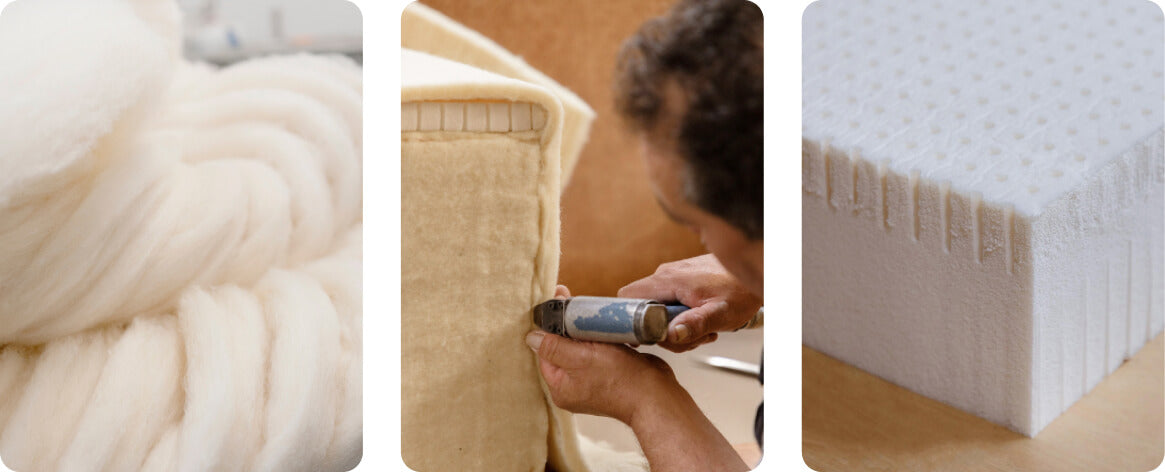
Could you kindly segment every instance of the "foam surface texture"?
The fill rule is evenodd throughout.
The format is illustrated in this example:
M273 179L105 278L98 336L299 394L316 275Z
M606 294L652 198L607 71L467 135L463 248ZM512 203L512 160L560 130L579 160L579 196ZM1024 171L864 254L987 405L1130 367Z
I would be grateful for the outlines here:
M1149 2L1044 0L1028 2L928 0L911 4L881 0L823 0L808 6L803 19L803 167L804 343L913 390L961 408L1025 434L1034 435L1162 329L1162 113L1162 12Z
M217 69L181 59L178 6L165 0L19 0L6 7L0 23L0 189L0 458L12 469L22 471L341 471L353 468L362 455L361 69L347 58L307 56L267 57Z

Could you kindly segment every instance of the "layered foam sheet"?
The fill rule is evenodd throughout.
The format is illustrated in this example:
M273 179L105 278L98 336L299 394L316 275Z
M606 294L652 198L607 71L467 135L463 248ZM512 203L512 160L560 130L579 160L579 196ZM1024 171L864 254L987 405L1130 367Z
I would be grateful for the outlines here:
M1159 332L1163 323L1163 235L1162 14L1152 3L1139 1L1036 1L1030 2L930 0L909 5L889 0L821 0L807 7L803 20L803 332L805 344L907 388L1028 435L1035 435Z

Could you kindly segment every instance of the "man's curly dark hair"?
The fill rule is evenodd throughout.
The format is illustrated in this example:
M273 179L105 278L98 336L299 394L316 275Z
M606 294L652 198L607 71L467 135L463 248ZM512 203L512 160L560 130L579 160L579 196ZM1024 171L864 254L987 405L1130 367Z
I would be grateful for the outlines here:
M617 110L634 129L643 132L655 132L663 114L665 90L671 82L678 86L686 103L674 104L681 112L675 134L677 151L686 164L684 175L684 196L699 208L718 216L739 229L751 240L763 239L763 18L759 7L746 0L682 0L664 15L648 21L624 43L619 54L615 80L615 98Z

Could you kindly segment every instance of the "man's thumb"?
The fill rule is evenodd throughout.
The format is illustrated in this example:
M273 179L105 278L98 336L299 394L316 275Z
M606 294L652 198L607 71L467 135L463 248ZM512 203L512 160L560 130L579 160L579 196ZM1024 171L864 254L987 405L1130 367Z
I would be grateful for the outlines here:
M589 346L584 343L539 331L535 331L528 335L527 341L534 349L535 338L541 337L540 341L535 349L540 358L556 366L567 368L576 368L585 367L589 360Z

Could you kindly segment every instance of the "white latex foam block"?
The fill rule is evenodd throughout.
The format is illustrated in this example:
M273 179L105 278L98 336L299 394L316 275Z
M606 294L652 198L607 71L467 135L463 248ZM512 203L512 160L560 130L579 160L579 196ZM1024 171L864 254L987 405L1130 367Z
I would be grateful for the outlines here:
M905 387L1031 436L1038 432L1162 330L1162 180L1162 12L1149 2L1040 0L1031 2L928 0L912 4L883 0L821 0L808 7L803 18L803 171L804 343Z

